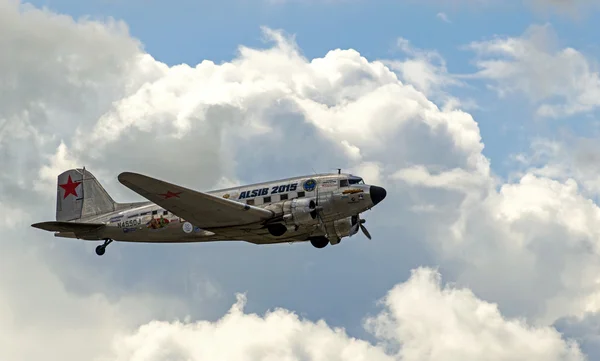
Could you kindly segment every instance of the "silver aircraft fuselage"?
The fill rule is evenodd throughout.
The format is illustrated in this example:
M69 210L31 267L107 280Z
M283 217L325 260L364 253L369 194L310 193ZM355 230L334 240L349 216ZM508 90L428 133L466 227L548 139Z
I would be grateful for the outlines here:
M290 178L211 191L205 193L269 210L279 217L268 222L285 223L286 231L282 236L274 236L265 225L254 224L242 226L201 229L150 201L127 204L125 209L81 219L82 222L106 224L101 228L83 235L70 232L57 232L55 236L90 240L111 239L117 241L163 243L220 241L229 240L241 240L257 244L307 241L311 237L326 236L332 244L339 243L342 237L354 235L359 227L353 227L352 217L370 209L385 198L386 192L383 188L365 184L361 178L343 173L330 173ZM320 206L319 219L309 224L297 224L286 220L286 209L292 199L313 198Z

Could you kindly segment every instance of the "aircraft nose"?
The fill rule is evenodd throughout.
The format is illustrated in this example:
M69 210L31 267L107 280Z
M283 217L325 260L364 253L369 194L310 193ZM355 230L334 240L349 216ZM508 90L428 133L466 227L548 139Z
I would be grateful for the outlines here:
M382 201L386 196L387 194L386 190L382 187L376 186L370 186L370 196L372 201L374 205L376 205Z

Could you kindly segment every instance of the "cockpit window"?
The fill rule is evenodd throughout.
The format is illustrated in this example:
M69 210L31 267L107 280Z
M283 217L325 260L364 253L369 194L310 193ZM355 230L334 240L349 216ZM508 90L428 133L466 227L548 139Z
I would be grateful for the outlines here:
M355 184L365 184L362 178L350 178L348 182L349 182L350 185Z

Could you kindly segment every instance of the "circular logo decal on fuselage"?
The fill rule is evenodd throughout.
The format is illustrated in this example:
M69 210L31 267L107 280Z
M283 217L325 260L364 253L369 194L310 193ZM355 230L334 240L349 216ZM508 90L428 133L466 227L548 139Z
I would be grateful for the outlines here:
M316 187L317 183L315 179L309 179L305 181L303 185L303 189L307 192L309 192L313 191Z
M192 232L194 227L193 226L191 223L187 222L185 222L182 227L184 232L189 234L190 233Z

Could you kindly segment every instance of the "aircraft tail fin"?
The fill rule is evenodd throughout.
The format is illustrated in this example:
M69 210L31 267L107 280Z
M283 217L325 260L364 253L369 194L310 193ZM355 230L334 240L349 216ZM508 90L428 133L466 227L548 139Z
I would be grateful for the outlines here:
M71 169L64 172L58 176L57 188L56 221L65 222L78 220L109 212L116 210L117 205L114 201L95 177L95 176L85 169Z

